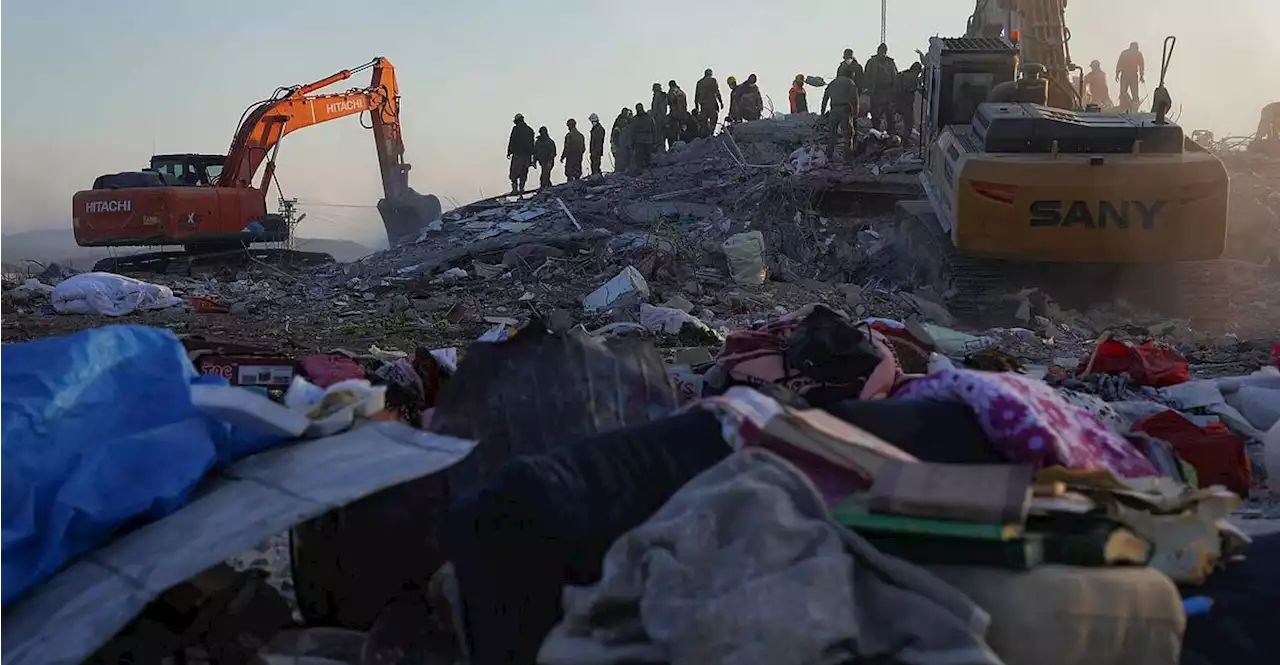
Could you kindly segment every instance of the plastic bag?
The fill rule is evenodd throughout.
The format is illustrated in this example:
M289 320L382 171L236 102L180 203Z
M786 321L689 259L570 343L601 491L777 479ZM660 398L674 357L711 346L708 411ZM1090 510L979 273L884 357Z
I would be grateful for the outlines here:
M100 314L110 316L123 316L138 310L163 309L182 304L182 300L174 296L170 288L111 273L101 272L92 272L72 276L54 287L51 297L54 310L63 314Z
M160 517L183 505L197 482L215 462L218 448L227 441L228 427L198 412L190 401L189 384L198 378L180 342L170 330L137 326L107 326L65 336L3 346L0 350L0 374L5 388L0 396L0 438L2 442L3 530L3 604L7 604L55 572L71 558L97 547L122 525L138 517Z
M724 242L722 248L726 256L731 277L739 286L758 286L764 283L767 273L764 261L764 240L762 232L756 230L731 236Z

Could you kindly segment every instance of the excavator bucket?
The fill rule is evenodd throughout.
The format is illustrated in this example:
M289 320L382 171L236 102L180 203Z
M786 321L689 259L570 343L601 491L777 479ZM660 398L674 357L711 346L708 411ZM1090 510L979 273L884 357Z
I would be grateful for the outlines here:
M407 195L398 199L382 199L377 203L377 208L382 218L387 235L389 247L394 247L401 242L412 241L419 237L428 224L441 218L442 208L440 201L435 195L422 195L411 189Z

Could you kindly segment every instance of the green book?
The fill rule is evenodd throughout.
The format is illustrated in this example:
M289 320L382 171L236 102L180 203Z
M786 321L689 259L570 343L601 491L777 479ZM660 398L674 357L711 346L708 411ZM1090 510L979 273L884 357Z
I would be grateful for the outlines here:
M898 515L871 513L868 508L866 495L856 494L847 498L831 510L831 516L836 522L861 534L869 533L884 534L907 534L1001 541L1010 541L1022 537L1025 528L1020 524L1008 524L1004 525L902 516Z
M864 532L859 534L880 552L919 564L967 565L1009 568L1017 570L1027 570L1045 562L1045 542L1038 534L1027 534L1023 537L1001 541L971 538L912 534L893 534Z

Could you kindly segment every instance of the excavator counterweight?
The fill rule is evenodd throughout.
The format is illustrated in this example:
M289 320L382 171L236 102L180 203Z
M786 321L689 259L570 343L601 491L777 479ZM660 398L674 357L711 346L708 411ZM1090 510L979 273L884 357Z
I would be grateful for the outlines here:
M437 197L417 194L408 184L409 164L405 163L398 86L393 65L380 56L356 69L343 70L309 84L279 88L271 98L251 106L244 115L226 154L181 154L155 155L146 170L99 176L89 190L78 192L73 197L73 229L78 245L120 247L182 245L189 255L232 255L256 243L282 242L291 237L292 207L282 213L268 213L265 199L274 180L276 158L285 135L319 123L369 113L385 197L377 204L391 245L421 229L440 216L441 208ZM365 70L372 70L370 86L325 95L316 92ZM160 253L106 261L114 269L129 265L154 266Z

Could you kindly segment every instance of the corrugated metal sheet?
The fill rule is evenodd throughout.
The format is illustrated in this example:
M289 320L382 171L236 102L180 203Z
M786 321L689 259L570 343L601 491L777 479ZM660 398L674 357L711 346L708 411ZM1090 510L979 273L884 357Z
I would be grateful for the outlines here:
M3 663L10 665L78 664L100 647L164 590L288 528L374 492L447 469L468 455L476 442L417 430L398 423L372 423L336 436L281 447L246 458L210 478L191 503L164 519L142 526L76 562L5 610L0 636Z

